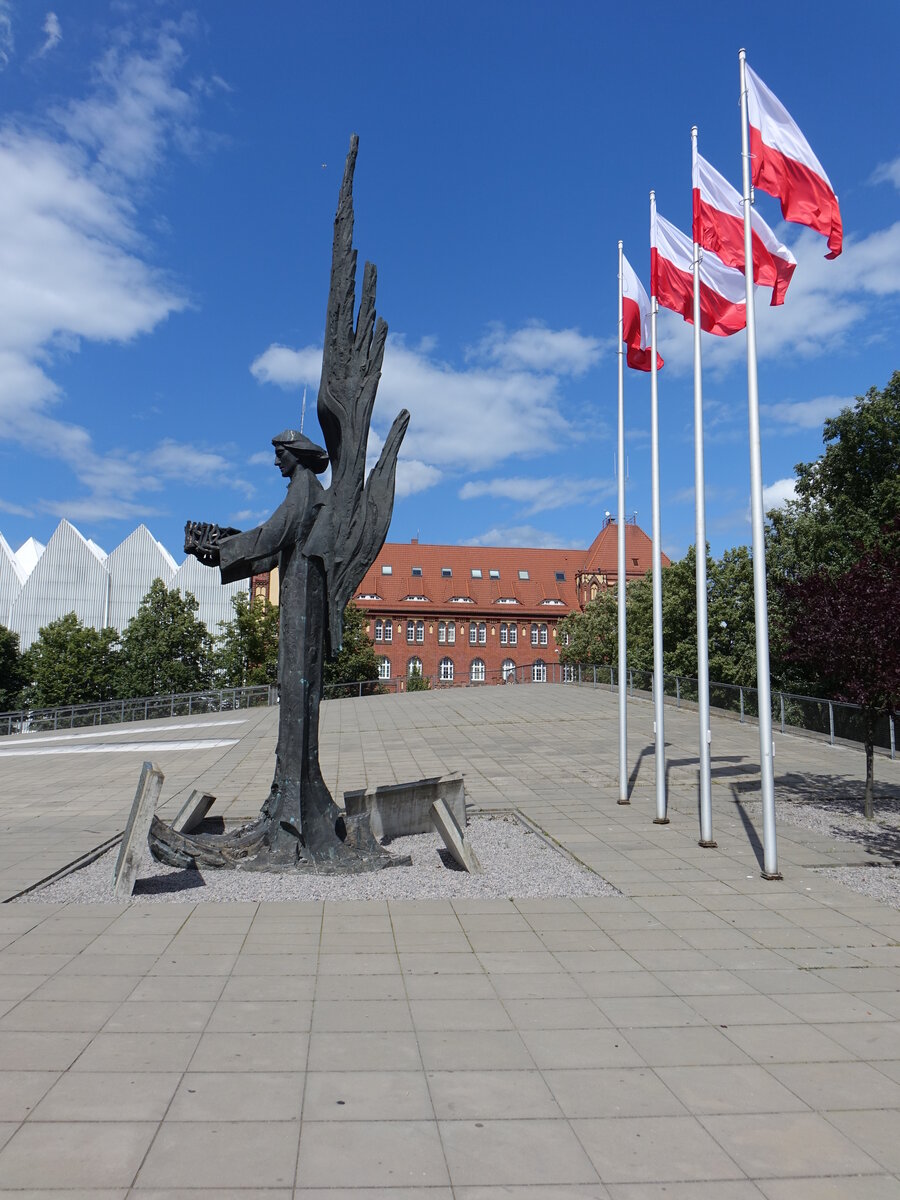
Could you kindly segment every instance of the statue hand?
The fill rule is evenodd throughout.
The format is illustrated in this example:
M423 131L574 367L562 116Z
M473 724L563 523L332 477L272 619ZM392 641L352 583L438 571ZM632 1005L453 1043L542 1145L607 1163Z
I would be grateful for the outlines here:
M217 566L220 560L219 547L222 540L240 532L232 527L222 527L209 523L188 521L185 526L185 535L184 552L195 556L203 564L209 566Z

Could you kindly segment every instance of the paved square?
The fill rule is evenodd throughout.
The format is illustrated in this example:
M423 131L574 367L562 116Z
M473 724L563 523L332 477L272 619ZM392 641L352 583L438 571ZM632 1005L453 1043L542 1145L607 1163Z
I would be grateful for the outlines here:
M210 904L199 894L188 903L6 904L0 911L0 1200L11 1196L165 1200L342 1200L527 1200L893 1200L900 1192L900 914L809 870L871 858L862 848L802 829L779 824L780 883L759 878L759 823L739 804L757 780L756 728L714 716L712 763L716 851L697 847L695 713L666 709L671 825L654 826L652 710L640 699L629 703L629 746L635 773L631 807L616 805L616 698L603 690L547 685L442 691L325 704L321 735L323 770L335 793L461 770L470 804L487 811L517 809L620 890L617 896L532 899ZM137 751L112 754L0 754L0 894L7 899L113 838L124 826L142 757ZM229 714L232 747L183 750L179 742L221 738L220 718L198 718L190 729L160 729L164 815L174 815L193 788L214 793L228 821L251 816L268 790L276 724L274 709ZM777 734L776 785L782 793L804 778L823 788L862 778L861 753ZM35 742L27 736L0 740L3 751L80 743ZM140 725L114 727L91 744L128 741ZM877 779L900 785L900 764L878 758Z

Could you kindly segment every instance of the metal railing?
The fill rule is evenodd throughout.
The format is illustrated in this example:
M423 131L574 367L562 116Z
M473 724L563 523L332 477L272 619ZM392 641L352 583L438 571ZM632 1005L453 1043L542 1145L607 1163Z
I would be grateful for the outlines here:
M0 736L26 732L42 732L172 717L197 715L273 704L277 701L276 690L268 685L220 689L199 692L117 700L7 713L0 713Z
M779 732L825 739L831 744L860 745L864 740L864 714L861 707L853 704L777 690L772 692L773 724ZM579 685L612 690L618 686L618 670L612 665L568 665L540 661L508 670L488 671L478 678L455 674L452 679L435 675L420 677L419 690L440 690L449 688L546 683ZM720 715L732 716L742 723L758 723L758 690L747 686L710 681L710 707ZM386 679L339 685L325 691L326 698L400 693L410 690L408 675ZM675 707L689 707L697 704L697 679L692 677L666 674L663 678L665 703ZM896 733L894 717L885 713L879 720L875 730L874 745L896 759ZM630 696L652 698L653 688L652 672L629 667L627 688Z

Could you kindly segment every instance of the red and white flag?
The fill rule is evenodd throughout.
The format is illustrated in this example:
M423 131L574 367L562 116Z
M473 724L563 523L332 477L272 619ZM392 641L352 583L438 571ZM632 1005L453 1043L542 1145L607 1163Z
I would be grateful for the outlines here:
M698 154L694 168L693 191L693 237L699 245L716 253L726 265L744 271L744 235L743 202L740 193L710 164ZM771 305L781 305L796 266L796 259L755 210L751 209L751 222L753 245L753 271L755 283L772 288Z
M626 360L629 367L647 372L652 369L650 322L650 303L644 288L627 259L623 254L623 341L627 344ZM657 370L663 366L663 359L657 353Z
M657 214L655 230L651 229L651 291L661 305L681 314L686 321L693 323L693 246L690 238ZM746 284L743 272L727 266L712 251L703 250L700 264L700 324L702 330L721 336L730 336L746 326Z
M746 65L752 185L780 199L783 217L787 220L805 225L827 237L829 250L825 258L836 258L842 251L842 224L837 197L827 176L803 134L782 104L753 71Z

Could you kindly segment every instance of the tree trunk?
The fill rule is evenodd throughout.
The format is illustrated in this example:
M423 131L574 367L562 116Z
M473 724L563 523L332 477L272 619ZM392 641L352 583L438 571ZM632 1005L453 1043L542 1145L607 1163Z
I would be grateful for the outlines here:
M866 775L864 798L864 815L868 820L874 817L873 793L874 777L874 732L873 728L874 722L870 721L867 726L865 737Z

